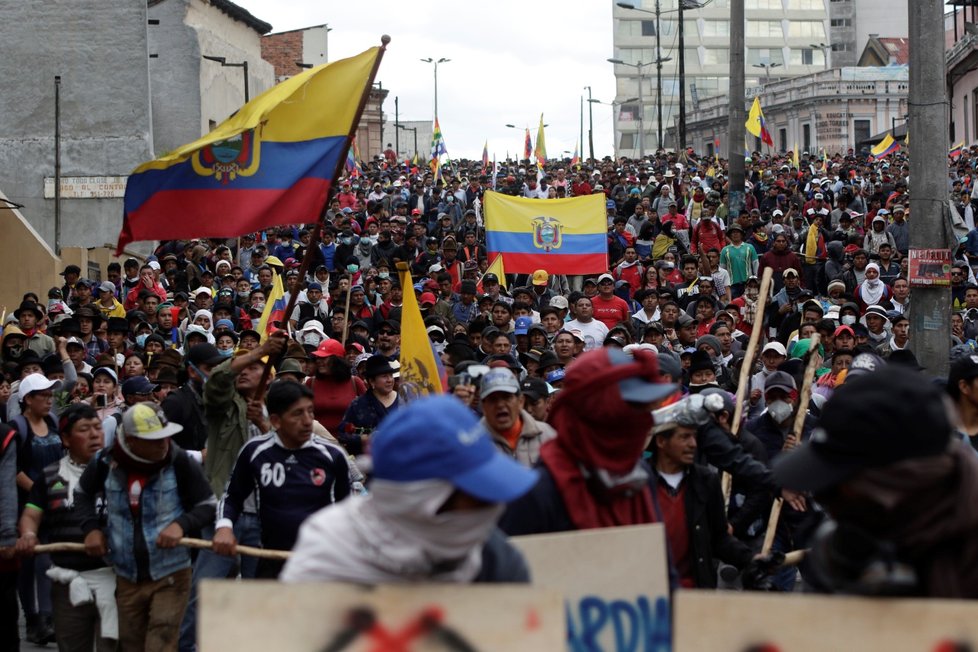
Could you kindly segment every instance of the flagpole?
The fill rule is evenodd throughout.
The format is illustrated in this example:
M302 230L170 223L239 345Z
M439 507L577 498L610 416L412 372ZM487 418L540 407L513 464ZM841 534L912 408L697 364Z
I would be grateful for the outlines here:
M346 163L346 157L339 157L331 178L331 184L308 246L305 252L299 268L299 279L305 279L313 259L313 252L320 244L322 227L329 207L331 198L337 193L337 181ZM356 111L346 138L343 151L348 150L351 146L374 81L387 46L391 40L390 36L385 34L381 38L382 44L368 77ZM278 361L268 356L262 376L253 396L260 397L264 394L273 367ZM289 300L284 313L284 319L288 322L294 309L299 292L290 292Z

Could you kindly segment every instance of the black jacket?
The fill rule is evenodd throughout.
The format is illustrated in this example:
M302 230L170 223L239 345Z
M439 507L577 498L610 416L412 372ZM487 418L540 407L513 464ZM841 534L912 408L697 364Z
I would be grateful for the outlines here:
M718 475L705 466L693 465L688 468L683 482L686 486L685 497L685 507L690 549L690 560L696 588L717 588L717 558L742 570L750 562L753 554L749 547L728 533L721 486ZM664 483L656 474L654 479L658 483Z

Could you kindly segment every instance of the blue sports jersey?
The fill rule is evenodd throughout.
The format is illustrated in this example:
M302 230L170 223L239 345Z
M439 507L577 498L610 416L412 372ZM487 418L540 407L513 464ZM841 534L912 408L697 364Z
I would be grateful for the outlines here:
M246 499L254 491L261 525L262 546L269 549L290 550L295 543L300 525L309 516L321 508L347 497L350 493L349 470L344 450L314 434L300 449L287 449L273 432L250 440L240 451L217 510L217 527L232 525L241 513Z

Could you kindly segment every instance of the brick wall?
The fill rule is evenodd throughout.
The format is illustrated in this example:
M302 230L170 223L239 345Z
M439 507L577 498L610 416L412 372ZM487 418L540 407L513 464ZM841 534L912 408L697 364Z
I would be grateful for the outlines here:
M262 58L274 66L276 82L286 77L298 74L302 69L296 65L295 61L302 61L303 53L303 34L301 30L268 35L264 36L261 41L261 52Z

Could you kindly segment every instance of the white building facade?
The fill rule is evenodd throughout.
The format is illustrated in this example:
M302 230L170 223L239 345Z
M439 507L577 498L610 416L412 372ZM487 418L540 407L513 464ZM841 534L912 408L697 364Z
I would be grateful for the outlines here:
M626 63L614 65L617 87L614 135L620 156L635 157L642 153L653 152L658 146L675 147L665 137L666 130L675 126L678 119L679 77L678 0L642 0L633 4L642 11L613 6L613 57ZM804 76L826 69L828 61L829 0L745 0L746 32L745 72L747 88L778 78ZM726 95L729 89L730 0L708 0L698 9L685 8L683 20L687 117L707 98ZM655 12L659 8L659 48L663 59L672 58L662 63L662 118L664 143L658 143L656 59ZM633 98L641 98L641 102L627 102ZM638 136L641 121L643 137Z
M755 96L760 98L767 126L774 142L774 151L790 152L797 146L800 152L835 154L852 150L858 154L869 138L903 123L908 110L909 70L907 66L892 66L884 68L858 67L837 68L802 77L775 82L749 93L748 107ZM715 140L720 139L720 155L726 158L728 151L728 123L729 101L725 96L701 101L699 110L689 114L687 122L687 142L695 151L713 153ZM767 151L767 146L761 147L759 140L748 134L744 149Z

